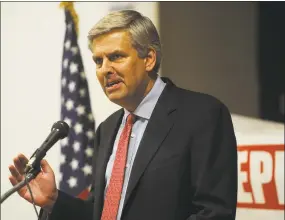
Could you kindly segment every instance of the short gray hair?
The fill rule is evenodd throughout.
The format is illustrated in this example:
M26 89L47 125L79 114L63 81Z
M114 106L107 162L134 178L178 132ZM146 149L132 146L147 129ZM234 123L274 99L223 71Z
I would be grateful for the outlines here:
M92 52L92 43L95 38L99 36L110 32L114 30L126 30L130 33L132 42L132 46L136 49L140 58L145 58L148 54L150 47L156 51L156 63L152 72L157 73L159 69L161 62L162 56L160 39L157 31L153 23L148 17L144 16L138 12L133 10L121 10L112 12L105 16L90 30L88 34L89 46Z

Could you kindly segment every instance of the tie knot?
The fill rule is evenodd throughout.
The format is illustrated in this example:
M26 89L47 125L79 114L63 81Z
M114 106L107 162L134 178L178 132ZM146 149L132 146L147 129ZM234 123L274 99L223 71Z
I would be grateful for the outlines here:
M127 117L126 124L133 124L135 121L136 116L135 115L130 113Z

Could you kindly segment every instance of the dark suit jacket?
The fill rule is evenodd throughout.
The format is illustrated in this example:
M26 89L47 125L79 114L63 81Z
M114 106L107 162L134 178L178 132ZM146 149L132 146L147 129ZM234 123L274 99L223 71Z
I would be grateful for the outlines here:
M121 220L235 220L237 196L237 146L230 114L227 108L219 101L211 96L182 89L177 87L167 79L163 78L167 84L155 107L139 147L131 173ZM100 220L103 206L105 182L105 170L112 151L113 143L123 115L122 109L113 114L100 125L96 132L96 141L95 145L93 174L94 180L92 195L89 201L84 201L70 197L61 191L50 218L52 220L76 220L80 219L93 220Z

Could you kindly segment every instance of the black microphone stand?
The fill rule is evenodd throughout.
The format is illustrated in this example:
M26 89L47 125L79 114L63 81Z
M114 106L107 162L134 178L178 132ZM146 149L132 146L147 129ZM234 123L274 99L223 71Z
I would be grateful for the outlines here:
M35 151L30 160L26 166L25 171L25 179L21 181L21 182L17 184L11 189L1 196L0 204L6 200L9 196L20 189L24 186L28 185L29 182L36 177L41 170L40 166L40 162L46 154L46 153L51 147L54 144L60 139L64 138L68 135L69 127L67 123L63 121L59 121L55 123L54 123L52 127L51 132L44 142L40 148Z
M0 204L6 200L7 198L20 189L25 186L33 179L37 176L40 171L41 171L40 166L37 166L33 168L26 174L25 175L25 179L23 180L19 183L15 185L12 189L8 190L5 194L1 195L1 200Z

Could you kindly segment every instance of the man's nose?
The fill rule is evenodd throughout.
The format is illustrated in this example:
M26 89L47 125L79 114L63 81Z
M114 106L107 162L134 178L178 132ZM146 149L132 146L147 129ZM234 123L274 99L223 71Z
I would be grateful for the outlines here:
M104 59L103 63L102 64L101 71L104 76L106 76L112 73L113 73L112 61L111 63L108 59Z

